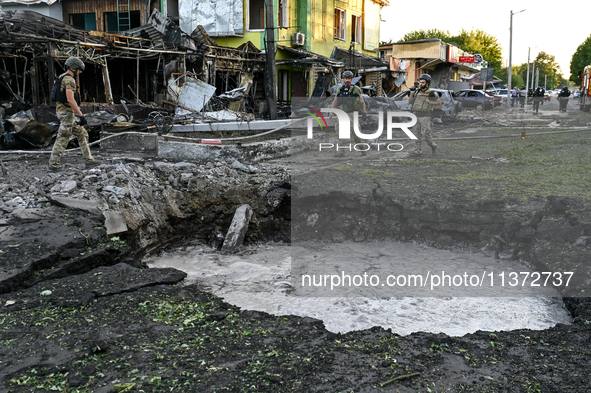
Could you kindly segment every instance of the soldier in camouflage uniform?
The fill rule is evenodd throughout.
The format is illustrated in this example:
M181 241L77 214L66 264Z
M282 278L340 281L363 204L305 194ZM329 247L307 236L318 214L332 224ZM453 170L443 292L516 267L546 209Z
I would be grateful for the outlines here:
M71 134L73 134L77 139L86 163L87 168L98 166L102 163L94 159L90 151L88 140L88 133L82 126L88 123L79 108L79 96L78 89L75 78L86 68L84 64L78 57L70 57L66 61L67 72L61 75L61 84L58 92L56 96L56 114L60 121L60 125L57 136L49 161L49 169L55 172L59 172L64 169L60 166L60 159L68 144Z
M349 117L352 135L355 143L363 143L362 139L357 136L353 129L354 115L354 111L365 113L366 113L366 107L362 95L362 90L357 86L352 85L352 80L354 76L353 72L349 71L346 71L342 73L344 85L338 88L331 107L340 109L346 112ZM337 127L335 127L337 134L337 140L339 131L337 121ZM344 155L344 150L339 150L340 155ZM333 113L330 113L329 118L333 118ZM362 155L366 155L366 152L362 150Z
M431 78L428 74L424 74L419 77L420 86L409 98L409 103L413 105L412 110L417 118L417 123L413 128L414 134L418 138L414 155L418 156L422 155L422 144L424 139L431 148L433 154L436 154L437 146L433 139L432 132L432 123L431 116L435 106L442 104L437 93L429 89L430 82Z

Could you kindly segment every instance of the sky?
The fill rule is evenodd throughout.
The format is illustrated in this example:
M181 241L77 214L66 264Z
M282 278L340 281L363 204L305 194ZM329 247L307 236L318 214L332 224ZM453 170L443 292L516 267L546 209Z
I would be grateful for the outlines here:
M478 29L496 37L502 48L503 65L508 65L510 40L510 11L514 13L513 17L512 64L517 65L528 62L528 48L530 48L530 62L542 51L554 56L566 80L570 77L570 61L578 46L584 42L591 34L591 24L588 20L591 10L591 3L584 1L563 0L558 2L545 2L530 0L518 0L510 1L504 0L467 2L449 2L425 0L415 7L413 12L409 12L409 8L418 3L411 2L397 3L390 0L391 5L382 9L382 22L380 28L380 41L399 41L406 33L417 30L436 29L447 31L452 35L458 34L462 28L469 31ZM581 17L587 15L586 19Z

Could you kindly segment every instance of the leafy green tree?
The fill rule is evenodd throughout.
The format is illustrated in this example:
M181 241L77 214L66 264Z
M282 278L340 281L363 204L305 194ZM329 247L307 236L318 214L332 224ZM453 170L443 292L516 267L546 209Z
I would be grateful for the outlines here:
M546 53L542 51L537 54L535 61L535 66L536 70L539 70L539 84L543 86L544 77L546 77L547 84L547 88L555 88L559 85L564 85L566 81L563 79L562 74L560 67L556 61L555 56Z
M440 38L443 42L449 43L451 38L449 31L444 31L436 29L429 29L427 30L421 30L413 31L404 35L402 39L398 42L402 42L411 41L424 39L435 38Z
M542 51L536 56L535 63L535 68L540 70L539 77L539 84L543 86L544 82L544 76L547 76L546 81L547 81L546 88L551 89L566 85L567 81L562 76L562 72L553 55L550 55ZM523 85L520 85L521 87L526 86L527 72L528 66L526 62L522 64L513 66L513 74L520 76L523 81ZM529 68L529 86L532 83L533 59Z
M591 65L591 35L577 48L571 59L570 68L570 76L569 80L575 83L576 87L581 85L581 78L579 78L579 72L582 76L583 71L586 66Z
M512 69L512 79L511 84L512 84L511 88L515 87L516 86L525 86L525 83L523 78L517 73L515 68L513 66ZM503 67L499 69L495 69L495 77L496 77L502 80L506 83L508 83L508 67Z

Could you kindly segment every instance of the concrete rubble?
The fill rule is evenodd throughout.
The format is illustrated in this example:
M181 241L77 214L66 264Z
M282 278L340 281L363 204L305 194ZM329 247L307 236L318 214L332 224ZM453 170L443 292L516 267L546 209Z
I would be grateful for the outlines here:
M229 252L233 252L242 245L249 224L253 214L252 208L247 204L243 204L237 208L234 217L226 235L222 248L222 251Z
M259 214L273 211L280 203L285 202L285 194L274 191L276 182L285 177L288 171L275 168L269 169L260 163L258 168L241 164L237 161L223 161L200 164L188 162L170 162L163 160L154 161L150 159L125 163L121 157L111 160L100 157L106 163L97 168L80 170L71 164L65 164L67 170L57 174L47 173L45 161L46 157L41 157L43 163L34 170L30 168L26 180L9 182L3 181L0 185L0 210L7 224L14 218L22 219L24 213L33 209L43 209L53 205L100 215L108 236L120 235L129 231L137 232L140 228L144 228L138 238L147 245L153 242L155 233L150 232L149 227L166 226L161 221L171 214L184 217L184 210L196 202L189 202L196 192L203 192L204 203L216 203L215 199L226 194L221 190L236 189L245 186L259 190L262 205L258 207ZM245 227L239 240L244 239ZM14 176L12 169L7 176Z

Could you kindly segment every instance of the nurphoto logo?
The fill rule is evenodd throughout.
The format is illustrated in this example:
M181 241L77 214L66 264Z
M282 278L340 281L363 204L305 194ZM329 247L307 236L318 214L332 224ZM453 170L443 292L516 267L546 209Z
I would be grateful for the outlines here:
M367 151L371 150L382 151L386 150L395 152L403 150L404 146L400 143L391 142L380 142L380 138L384 131L384 121L386 124L386 140L391 141L393 138L393 130L398 129L402 131L410 139L415 140L418 138L408 129L417 123L417 119L415 114L408 112L392 112L388 111L384 117L384 112L378 112L377 118L378 128L375 132L369 133L365 133L360 129L359 120L359 111L352 111L353 123L353 131L356 137L355 140L362 140L365 142L359 143L348 143L351 139L351 123L350 114L341 109L333 108L321 108L319 111L310 107L305 108L309 110L308 114L313 117L307 119L307 138L312 140L314 133L314 119L322 131L324 129L328 130L328 123L322 113L335 113L338 123L338 138L341 143L336 143L323 142L319 143L319 151L338 151L342 150L357 151ZM411 121L402 121L407 119Z

